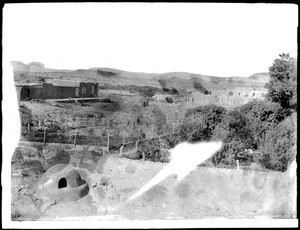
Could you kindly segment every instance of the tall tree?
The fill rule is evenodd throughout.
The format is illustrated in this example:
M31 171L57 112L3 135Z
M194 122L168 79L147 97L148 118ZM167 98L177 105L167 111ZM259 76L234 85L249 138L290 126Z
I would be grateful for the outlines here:
M143 88L142 88L139 93L144 99L145 104L144 104L145 106L149 105L149 100L151 100L151 99L155 94L155 92L153 88L147 86Z
M278 55L281 57L274 61L273 65L269 68L270 82L266 86L269 92L268 93L267 98L274 102L279 103L284 109L291 110L296 110L297 104L297 60L293 58L288 54L283 54Z

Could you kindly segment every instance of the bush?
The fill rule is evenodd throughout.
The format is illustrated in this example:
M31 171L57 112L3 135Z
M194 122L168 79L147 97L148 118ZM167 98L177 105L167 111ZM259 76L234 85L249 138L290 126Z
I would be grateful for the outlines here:
M242 113L248 118L247 126L253 139L253 143L256 149L260 146L260 144L264 142L264 138L267 131L272 127L277 124L284 119L285 112L281 106L277 103L272 102L267 100L259 101L254 100L240 107L239 110Z
M232 167L236 165L236 160L245 161L249 161L248 157L244 159L242 157L240 160L240 155L245 152L245 149L252 149L254 145L254 141L252 137L248 126L249 122L248 117L244 115L244 114L237 110L228 111L224 117L222 121L213 131L211 140L216 141L223 141L224 145L221 151L214 155L212 160L215 166L216 165L228 167Z
M247 148L252 148L253 146L253 139L250 133L249 126L248 128L249 119L242 113L236 110L232 110L234 111L228 111L224 117L223 118L222 122L219 123L217 127L213 130L211 140L218 140L222 141L226 143L236 142L243 143L244 147ZM234 149L236 145L232 145Z
M182 141L182 137L181 139L180 135L176 134L174 135L167 136L163 139L167 141L169 147L172 148L173 148Z
M21 121L21 125L27 127L27 124L33 122L33 118L31 110L26 107L27 106L20 105L19 108L20 115Z
M166 116L158 107L154 107L152 111L152 114L151 115L153 119L157 134L158 133L162 133L163 129L163 128L166 124L166 120L167 120Z
M179 127L180 131L179 130L180 139L183 141L187 141L192 143L201 141L205 141L209 140L209 136L207 129L204 128L199 124L195 122L194 123L190 123L184 124Z
M236 167L236 160L238 159L237 157L240 152L244 150L244 144L240 141L232 140L234 141L229 142L224 144L223 148L215 154L213 155L212 160L213 164L216 166L228 167L233 168L231 167Z
M166 97L166 102L171 103L173 103L173 99L170 97Z
M203 126L205 129L206 138L211 138L213 130L221 123L226 112L226 109L220 106L219 106L211 104L210 105L206 105L197 107L192 109L189 109L186 114L186 118L192 117L197 118L197 117L201 118L201 121L199 125Z
M165 149L168 149L169 148L168 144L165 140L161 140L161 143L158 139L154 139L144 142L144 143L139 151L145 153L145 160L147 160L155 162L169 162L169 152Z
M287 118L276 126L267 131L265 138L264 143L261 147L259 153L255 157L255 161L259 163L263 166L268 169L280 171L286 171L289 163L295 159L296 155L296 114L294 114Z

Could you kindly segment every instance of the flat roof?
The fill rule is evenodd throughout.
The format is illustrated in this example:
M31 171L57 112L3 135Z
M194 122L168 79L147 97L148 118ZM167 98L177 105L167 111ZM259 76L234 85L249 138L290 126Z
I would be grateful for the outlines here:
M80 81L76 81L64 80L53 79L49 79L48 81L47 79L47 83L50 83L56 86L60 86L75 87L79 87L80 83Z
M16 88L17 87L26 86L40 86L43 84L41 83L15 83Z

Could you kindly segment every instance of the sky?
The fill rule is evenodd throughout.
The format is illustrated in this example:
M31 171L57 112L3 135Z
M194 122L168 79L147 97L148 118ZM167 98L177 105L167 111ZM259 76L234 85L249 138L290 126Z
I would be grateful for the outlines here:
M107 67L136 72L160 73L178 71L225 77L235 76L246 77L258 72L266 72L280 53L290 53L293 57L297 57L297 40L298 10L297 5L287 4L251 4L191 3L187 4L181 3L166 4L162 3L84 3L62 4L47 3L28 4L6 4L4 8L4 29L3 37L4 51L8 51L10 60L17 60L26 63L37 61L44 63L45 67L63 69L85 69L95 67Z

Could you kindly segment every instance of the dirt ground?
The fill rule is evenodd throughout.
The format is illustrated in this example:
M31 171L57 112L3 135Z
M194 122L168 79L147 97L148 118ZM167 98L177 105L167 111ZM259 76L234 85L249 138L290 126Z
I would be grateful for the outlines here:
M11 190L12 194L11 213L12 220L58 220L87 217L94 218L105 217L110 219L127 220L174 219L233 218L295 218L297 214L292 211L293 182L286 173L257 171L249 169L245 170L223 169L218 168L198 167L181 181L177 182L176 177L172 175L153 187L141 196L129 202L129 197L136 192L159 172L167 164L138 160L133 160L122 158L115 152L111 152L104 156L100 153L88 151L85 146L78 146L74 148L70 146L59 147L47 146L37 146L22 143L18 148L22 155L15 153L12 160L12 170L11 174L12 184ZM36 186L46 171L54 165L60 163L66 164L79 172L82 178L86 180L90 190L87 195L75 201L58 201L46 202L35 195Z

